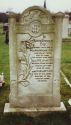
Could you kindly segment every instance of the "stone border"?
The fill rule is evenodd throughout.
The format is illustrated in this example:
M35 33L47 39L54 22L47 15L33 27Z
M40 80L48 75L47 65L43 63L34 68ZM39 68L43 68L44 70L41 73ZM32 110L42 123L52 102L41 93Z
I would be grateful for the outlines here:
M28 115L31 114L29 115L33 117L37 116L37 113L39 115L43 113L43 114L47 114L49 112L65 112L66 110L66 109L63 102L61 102L60 107L48 107L42 108L44 107L36 108L32 107L34 108L20 108L16 107L16 108L14 107L10 107L10 103L6 103L4 109L4 114L13 113L23 113Z

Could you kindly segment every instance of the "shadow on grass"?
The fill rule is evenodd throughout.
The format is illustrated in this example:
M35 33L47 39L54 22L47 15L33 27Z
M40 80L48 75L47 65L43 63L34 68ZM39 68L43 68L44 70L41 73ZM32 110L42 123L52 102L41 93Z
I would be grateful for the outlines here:
M34 118L26 116L27 115L21 114L15 114L1 115L0 118L0 125L71 125L71 121L69 116L68 113L49 113L51 114L41 116L39 117Z

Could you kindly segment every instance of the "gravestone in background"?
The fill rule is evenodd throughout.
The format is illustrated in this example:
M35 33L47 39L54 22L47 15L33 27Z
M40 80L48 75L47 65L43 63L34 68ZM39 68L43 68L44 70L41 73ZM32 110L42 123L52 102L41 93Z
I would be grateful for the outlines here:
M49 11L43 8L36 6L35 7L31 7L26 10L21 14L20 15L12 13L9 16L9 39L10 49L9 47L10 53L10 94L9 101L10 99L10 104L6 104L6 106L9 109L5 108L5 112L20 111L22 111L26 113L29 112L37 112L37 108L39 112L48 111L48 107L51 107L51 110L54 110L54 107L56 107L56 110L60 110L61 106L60 99L60 70L61 50L62 30L62 26L63 14L61 13L55 14L55 15L50 13ZM18 22L16 21L18 18Z

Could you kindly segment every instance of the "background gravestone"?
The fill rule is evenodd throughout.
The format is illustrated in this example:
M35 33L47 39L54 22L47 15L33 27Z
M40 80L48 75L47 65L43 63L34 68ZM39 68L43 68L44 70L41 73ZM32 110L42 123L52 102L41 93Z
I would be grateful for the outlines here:
M56 107L60 107L60 66L61 50L62 30L62 26L63 14L61 13L55 14L57 15L52 15L50 12L43 8L37 7L39 6L35 6L29 8L19 15L12 13L9 16L9 29L10 55L10 104L8 108L11 109L14 107L25 108L30 108L34 111L33 107L34 108L38 109L40 112L41 108ZM18 22L16 22L16 18L19 18Z

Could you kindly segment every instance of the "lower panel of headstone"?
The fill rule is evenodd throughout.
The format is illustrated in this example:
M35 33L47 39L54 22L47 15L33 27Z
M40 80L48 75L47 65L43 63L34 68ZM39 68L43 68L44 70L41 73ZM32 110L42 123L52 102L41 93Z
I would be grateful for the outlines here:
M10 105L14 107L18 107L29 108L36 107L34 108L43 107L54 107L52 106L56 107L59 107L60 105L60 95L58 98L58 96L54 98L52 95L40 96L34 96L36 95L30 96L26 95L22 97L18 96L16 99L10 98Z
M50 112L65 112L66 110L65 106L64 105L62 101L60 104L60 107L42 107L34 108L36 107L29 108L25 108L13 107L8 103L5 104L4 111L5 114L10 113L24 113L25 114L33 117L38 116L44 114L46 114Z

